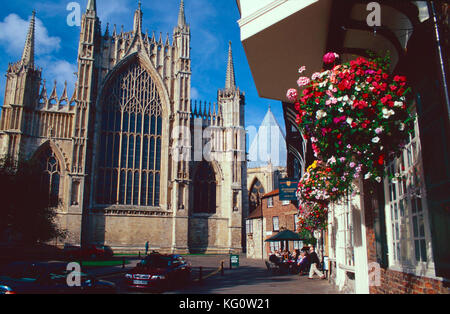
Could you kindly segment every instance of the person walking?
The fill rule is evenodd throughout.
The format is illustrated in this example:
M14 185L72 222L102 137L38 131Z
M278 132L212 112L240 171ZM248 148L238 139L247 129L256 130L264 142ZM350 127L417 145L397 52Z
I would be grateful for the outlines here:
M313 279L314 274L317 274L320 278L321 279L325 279L325 275L319 270L317 266L320 265L320 261L315 251L314 246L311 246L309 256L311 265L310 267L309 278L307 279Z

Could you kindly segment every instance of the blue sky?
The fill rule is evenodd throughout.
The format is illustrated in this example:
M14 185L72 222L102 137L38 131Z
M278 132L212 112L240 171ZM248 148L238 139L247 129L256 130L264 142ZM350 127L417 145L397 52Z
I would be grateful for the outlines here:
M185 0L186 19L191 28L192 86L193 99L215 102L218 88L224 88L228 49L228 42L232 40L237 85L246 93L246 126L259 126L265 116L269 104L284 132L284 123L281 102L259 98L240 38L240 31L237 23L239 12L234 0ZM72 12L67 10L68 3L77 2L81 5L81 12L85 11L87 0L74 1L68 0L46 0L42 1L19 0L15 1L2 1L2 9L0 13L0 70L5 74L9 63L18 61L21 57L32 9L37 11L36 65L43 68L43 76L47 83L47 89L50 94L56 78L58 95L60 95L64 86L64 81L67 80L70 98L75 81L73 73L77 71L77 53L80 27L67 25L67 16ZM174 27L177 23L178 12L180 0L142 0L143 20L143 29L148 29L150 34L154 31L157 36L162 32L164 40L168 32L171 39ZM119 31L123 23L125 32L132 29L133 15L138 5L138 0L97 0L97 9L102 25L103 33L108 22L111 31L115 23ZM5 75L0 75L0 103L3 104L5 84Z

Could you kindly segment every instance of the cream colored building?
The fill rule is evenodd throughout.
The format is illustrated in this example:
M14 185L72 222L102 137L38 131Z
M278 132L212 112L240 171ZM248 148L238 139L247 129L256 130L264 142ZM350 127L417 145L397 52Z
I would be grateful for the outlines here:
M34 63L35 13L32 18L22 58L7 69L6 94L0 124L0 154L37 160L41 162L44 181L55 200L62 200L57 210L60 226L70 231L66 242L106 244L118 251L138 251L149 240L150 249L175 252L217 252L242 251L243 213L247 205L244 117L245 96L236 86L231 46L229 50L225 87L220 89L215 104L191 101L191 87L190 26L186 23L184 5L182 0L172 38L158 38L143 31L141 6L135 11L133 29L128 32L108 29L102 34L95 0L89 0L86 11L82 18L78 54L78 78L73 95L69 98L66 87L62 95L57 95L56 86L50 92L41 78L42 70Z

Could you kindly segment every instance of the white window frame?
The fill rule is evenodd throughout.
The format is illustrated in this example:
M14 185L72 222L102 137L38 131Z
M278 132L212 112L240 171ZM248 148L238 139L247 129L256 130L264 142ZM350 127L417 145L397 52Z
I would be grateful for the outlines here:
M269 197L267 200L267 207L271 208L271 207L275 206L273 204L273 197Z
M253 220L251 219L247 219L246 222L246 230L247 232L245 233L249 234L253 234Z
M290 201L288 200L283 200L282 202L282 206L290 205Z
M387 166L388 174L398 173L402 176L392 182L387 176L384 180L385 198L385 210L388 251L388 264L390 269L408 273L418 276L423 276L435 278L435 270L432 252L432 246L425 187L418 122L416 118L414 129L414 133L410 135L410 140L402 152L400 157L396 159ZM417 261L417 251L420 255ZM421 250L425 244L425 251ZM422 209L420 213L418 208Z
M278 232L280 230L279 223L279 217L277 216L273 216L272 219L272 229L274 232ZM276 225L275 223L276 220Z

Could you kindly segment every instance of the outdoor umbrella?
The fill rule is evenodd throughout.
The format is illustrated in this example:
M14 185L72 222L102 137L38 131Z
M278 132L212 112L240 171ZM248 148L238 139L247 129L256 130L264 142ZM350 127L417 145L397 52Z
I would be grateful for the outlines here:
M286 249L288 246L288 241L302 241L306 239L301 238L299 234L290 230L287 229L282 231L268 239L265 240L265 242L275 242L279 241L283 243L281 244L285 243L282 241L286 241Z
M306 239L301 238L299 234L287 229L283 231L282 231L268 239L265 240L265 242L288 241L301 241Z

